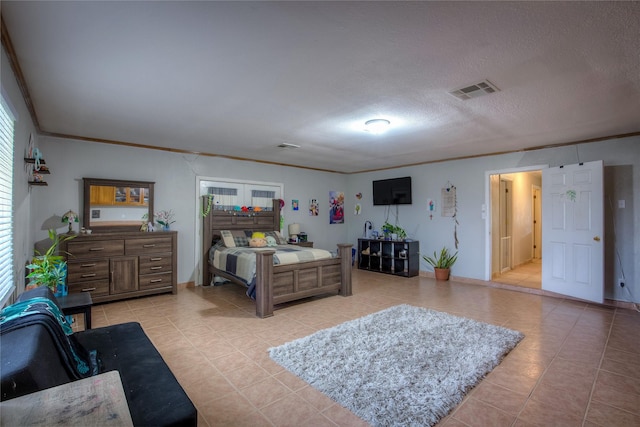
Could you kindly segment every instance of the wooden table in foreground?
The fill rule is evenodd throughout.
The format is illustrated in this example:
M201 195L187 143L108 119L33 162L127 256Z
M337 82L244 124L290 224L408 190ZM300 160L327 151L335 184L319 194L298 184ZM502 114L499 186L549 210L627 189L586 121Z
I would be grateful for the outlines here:
M0 426L47 426L56 425L89 427L94 426L133 426L128 406L118 371L111 371L105 373L12 399L0 403Z

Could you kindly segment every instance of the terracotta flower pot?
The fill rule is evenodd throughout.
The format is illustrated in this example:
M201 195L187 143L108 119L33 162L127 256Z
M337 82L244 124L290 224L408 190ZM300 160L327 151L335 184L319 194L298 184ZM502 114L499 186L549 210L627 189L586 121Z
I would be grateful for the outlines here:
M449 280L450 270L451 269L434 268L434 271L436 280L442 280L444 281Z

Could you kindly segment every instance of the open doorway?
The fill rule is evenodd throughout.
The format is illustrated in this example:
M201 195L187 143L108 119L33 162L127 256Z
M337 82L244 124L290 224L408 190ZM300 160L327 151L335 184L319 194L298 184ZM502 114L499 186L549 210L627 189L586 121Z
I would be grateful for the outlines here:
M542 252L541 241L541 207L542 199L540 193L542 179L540 170L490 173L489 178L489 194L491 217L490 232L491 240L491 280L495 282L537 289L541 289L541 277L542 269L541 256Z

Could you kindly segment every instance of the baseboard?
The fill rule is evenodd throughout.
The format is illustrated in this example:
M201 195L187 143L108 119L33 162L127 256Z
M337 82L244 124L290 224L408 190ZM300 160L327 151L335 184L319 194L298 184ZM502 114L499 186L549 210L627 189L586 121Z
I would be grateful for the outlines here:
M524 293L546 296L556 298L583 302L596 305L600 305L608 307L620 308L640 311L639 304L631 302L606 299L603 304L599 304L548 291L540 289L535 289L489 281L462 277L451 275L449 280L453 282L476 285L504 289ZM435 279L435 276L433 272L425 271L420 271L419 276Z
M178 283L177 286L178 290L189 288L194 288L195 286L195 282L193 281L189 281L191 282Z

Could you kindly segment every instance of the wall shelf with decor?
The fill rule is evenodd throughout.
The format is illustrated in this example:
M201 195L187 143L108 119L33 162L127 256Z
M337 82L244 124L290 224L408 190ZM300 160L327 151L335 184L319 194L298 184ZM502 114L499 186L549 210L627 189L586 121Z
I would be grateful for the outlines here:
M408 277L418 276L419 272L419 241L380 240L374 239L358 239L358 268L366 270Z
M28 165L34 165L29 168L29 177L28 184L32 186L46 186L49 184L45 181L39 181L34 178L35 174L42 175L50 174L50 170L48 168L44 159L40 159L39 163L40 165L40 170L36 172L35 168L36 158L24 158L25 163Z

